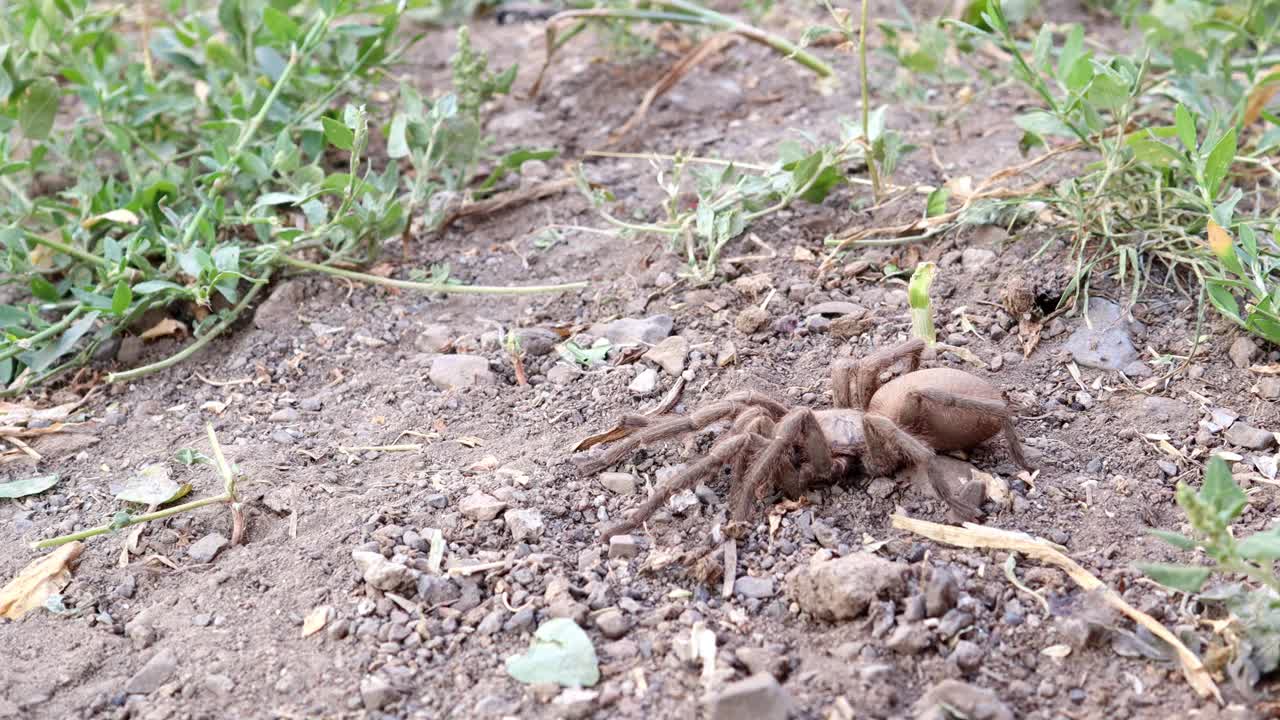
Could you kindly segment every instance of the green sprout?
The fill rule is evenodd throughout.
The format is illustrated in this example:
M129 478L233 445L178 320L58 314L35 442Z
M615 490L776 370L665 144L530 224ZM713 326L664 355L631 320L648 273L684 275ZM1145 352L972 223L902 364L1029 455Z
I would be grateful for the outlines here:
M937 342L929 291L936 272L936 265L932 262L923 262L917 266L909 282L908 289L908 300L914 335L924 340L931 346Z

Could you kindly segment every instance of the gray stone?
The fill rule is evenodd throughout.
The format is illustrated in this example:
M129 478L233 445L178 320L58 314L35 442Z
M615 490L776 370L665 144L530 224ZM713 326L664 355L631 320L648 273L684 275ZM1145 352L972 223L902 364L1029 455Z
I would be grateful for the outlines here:
M907 623L897 627L886 642L886 647L896 653L907 655L915 655L925 650L933 644L933 638L929 630L924 625L917 623Z
M600 483L607 489L616 494L623 495L634 494L636 487L636 479L631 473L615 472L604 472L599 477Z
M804 312L805 315L837 316L850 316L861 317L865 315L867 311L863 306L854 303L843 301L829 301L818 303L807 308Z
M1238 368L1243 369L1247 369L1252 363L1255 358L1260 354L1260 350L1254 341L1249 336L1240 336L1234 340L1229 348L1228 355L1233 364Z
M543 328L526 328L517 332L517 337L521 351L529 356L538 357L549 355L554 349L560 338L554 331Z
M1231 428L1227 430L1224 436L1227 442L1238 447L1255 450L1265 450L1276 443L1275 434L1243 423L1237 422Z
M622 318L603 325L592 326L588 332L592 335L606 337L613 346L647 345L655 345L670 335L673 327L673 318L668 315L656 315L645 318Z
M686 358L689 350L689 342L678 334L665 339L645 352L642 358L658 365L668 374L672 376L678 376L684 370Z
M400 694L391 684L388 680L378 675L371 674L361 677L359 688L362 705L366 710L377 711L382 710L396 702L399 698Z
M1266 399L1280 399L1280 377L1267 377L1259 380L1257 384L1260 395Z
M516 542L523 542L531 540L536 540L541 537L545 528L541 512L535 509L512 509L506 511L503 517L507 527Z
M710 706L709 720L742 720L746 718L753 720L785 720L792 709L792 701L785 689L780 685L771 673L758 673L740 681L725 686L721 691L710 696L705 702Z
M289 407L278 409L268 417L269 422L284 423L288 423L297 422L300 418L300 414L296 409Z
M864 613L871 602L880 599L892 599L905 593L908 568L905 564L889 561L866 552L857 552L832 560L824 560L817 556L806 566L799 567L787 575L787 593L798 603L801 609L817 618L825 620L846 620L855 618Z
M973 625L974 619L971 614L958 609L952 609L945 614L940 621L937 628L939 636L945 639L950 638L958 634L965 629Z
M463 516L474 521L482 522L494 519L507 507L506 503L486 493L480 492L475 492L462 499L458 507Z
M413 575L412 571L404 565L392 562L379 553L362 550L352 551L352 557L365 581L374 588L385 591L394 591L411 580Z
M914 707L917 720L941 720L957 713L964 717L985 720L1014 720L1015 714L990 690L952 679L946 679L928 689Z
M1225 408L1216 408L1211 411L1210 415L1211 431L1218 432L1231 427L1239 417L1237 413Z
M483 357L475 355L441 355L432 359L432 363L429 372L429 379L438 387L446 390L492 384L496 382L495 376L490 369L488 361Z
M1128 377L1132 379L1144 379L1152 376L1153 372L1149 366L1140 360L1129 363L1122 368L1121 372Z
M305 289L299 280L291 280L280 284L274 289L269 297L259 305L254 314L254 324L258 329L275 332L287 331L297 324L297 312L301 303L305 298Z
M436 323L428 325L422 329L414 340L414 346L418 351L426 353L441 353L446 351L453 345L453 334L450 328L445 325Z
M953 574L945 568L933 568L928 581L925 594L926 611L927 617L939 617L955 606L959 596L959 583Z
M173 650L166 648L158 651L126 682L125 693L142 695L149 694L153 692L169 681L177 667L177 657Z
M621 638L631 629L631 622L619 609L609 609L596 616L595 623L605 637L614 640Z
M776 678L781 679L786 676L788 670L786 657L767 648L743 646L736 649L734 653L736 659L752 674L766 673L771 674Z
M197 563L206 563L211 562L221 549L227 545L228 541L225 537L217 533L212 533L202 538L187 548L187 556Z
M235 687L234 681L230 678L224 675L218 674L211 674L204 678L204 687L214 694L226 696L231 694Z
M496 634L503 626L507 614L506 610L500 608L488 612L476 627L477 634L484 636L488 636Z
M651 368L646 368L639 373L632 381L627 388L634 394L643 396L651 394L656 390L658 383L658 376L656 371Z
M551 707L556 716L568 720L577 720L590 716L593 711L595 702L600 695L598 691L575 687L569 687L560 692L551 703Z
M963 250L961 257L961 264L964 271L970 273L982 273L987 274L991 272L993 264L996 258L996 254L992 251L985 249L973 247L968 247Z
M701 504L696 493L692 490L684 490L672 496L668 501L668 506L673 514L680 515L684 515Z
M629 559L638 556L640 551L640 544L637 538L631 535L623 535L612 536L609 541L609 559Z
M1100 298L1091 298L1087 315L1090 323L1082 322L1066 341L1064 347L1078 364L1106 370L1120 370L1139 358L1129 333L1128 323L1123 316L1119 305Z
M961 672L970 673L975 671L981 666L985 653L981 647L974 642L967 640L959 640L948 657L948 662L953 663Z
M577 368L564 363L557 363L547 371L546 376L548 381L556 385L567 385L577 378L580 373Z
M734 583L734 592L747 598L763 599L774 596L775 590L772 578L744 575L736 579Z

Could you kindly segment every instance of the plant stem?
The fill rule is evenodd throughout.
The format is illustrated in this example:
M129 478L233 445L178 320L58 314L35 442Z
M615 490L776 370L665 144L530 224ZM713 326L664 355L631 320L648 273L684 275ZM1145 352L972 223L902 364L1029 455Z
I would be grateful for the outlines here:
M84 306L78 305L56 323L29 337L14 341L10 347L0 352L0 360L11 358L26 350L38 343L61 332L71 325L74 320L84 311Z
M832 77L835 73L829 65L782 37L771 34L733 18L708 9L688 0L658 0L655 4L679 10L701 18L710 24L726 31L731 31L772 48L813 71L823 78Z
M128 521L118 525L108 524L65 535L36 542L29 545L34 549L46 549L59 546L67 543L109 533L116 530L154 520L163 519L185 511L196 509L210 505L230 502L234 500L233 496L225 494L193 501L155 512L131 517Z
M228 328L233 323L267 283L271 275L269 270L266 275L249 289L241 300L224 319L188 346L174 355L152 364L117 373L108 374L106 378L108 383L127 382L170 367L184 360L197 352Z
M881 184L869 133L869 91L868 68L866 45L866 30L868 22L868 0L862 0L859 36L859 57L861 101L861 118L863 138L867 144L866 159L869 172L872 181L873 195L875 202L880 202L882 191Z
M589 283L585 281L553 285L529 286L485 286L409 281L386 278L359 272L313 263L282 255L279 259L282 263L301 269L324 273L354 280L364 283L417 291L465 294L522 295L585 289Z
M80 249L57 240L44 237L28 231L23 231L24 238L37 244L46 246L57 251L101 268L109 267L110 263L106 260Z

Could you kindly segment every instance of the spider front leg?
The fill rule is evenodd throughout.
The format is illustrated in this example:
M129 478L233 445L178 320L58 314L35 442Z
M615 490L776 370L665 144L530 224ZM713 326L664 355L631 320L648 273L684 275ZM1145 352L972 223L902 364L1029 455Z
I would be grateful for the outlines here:
M834 407L867 409L871 398L880 387L879 375L904 358L908 360L908 372L918 369L922 353L926 346L923 340L916 338L896 346L879 351L861 360L843 359L836 362L832 369Z
M796 408L787 413L775 427L773 439L754 459L745 477L742 492L748 492L755 497L763 496L783 478L789 495L802 493L811 479L827 479L832 476L834 461L829 442L810 408ZM797 447L801 448L803 455L802 467L807 469L802 476L791 462L790 453ZM742 501L734 509L733 520L745 519L748 502ZM736 516L739 511L743 517Z
M580 462L579 467L583 473L591 474L599 472L617 463L643 445L703 429L722 419L739 416L752 408L760 408L772 418L781 417L786 411L785 406L763 394L752 391L742 391L731 394L722 400L710 403L697 409L685 416L671 415L652 418L633 414L624 416L622 427L628 434L596 459L587 459Z
M653 495L636 509L627 519L608 529L602 534L602 540L607 542L613 536L629 532L638 527L671 497L681 491L693 487L705 477L711 476L718 470L726 465L732 464L736 457L748 449L751 439L748 434L731 434L722 438L713 445L707 456L689 464L679 473L654 491Z

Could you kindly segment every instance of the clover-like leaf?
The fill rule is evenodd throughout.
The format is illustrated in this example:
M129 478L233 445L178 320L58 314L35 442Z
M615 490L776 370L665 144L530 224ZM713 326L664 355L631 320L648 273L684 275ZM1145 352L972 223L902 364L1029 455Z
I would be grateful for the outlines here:
M515 679L526 684L557 683L564 687L596 685L600 678L599 664L591 639L573 620L566 618L555 618L540 625L535 632L534 638L527 652L509 657L506 662L507 672Z

